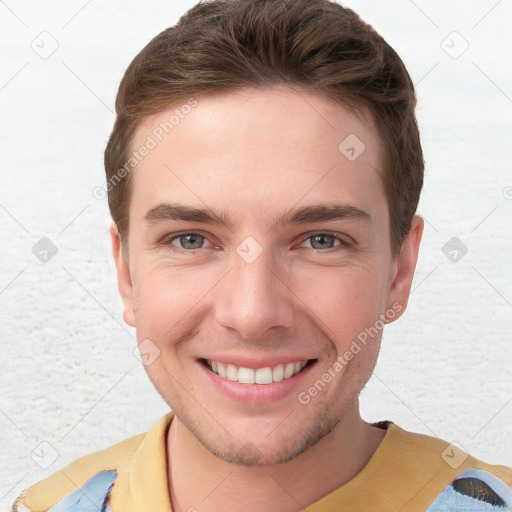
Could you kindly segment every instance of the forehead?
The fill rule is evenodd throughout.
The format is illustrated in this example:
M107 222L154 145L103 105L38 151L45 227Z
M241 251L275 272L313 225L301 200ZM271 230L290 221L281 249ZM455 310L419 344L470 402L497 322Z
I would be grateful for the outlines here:
M322 198L324 202L342 199L356 206L375 208L384 200L380 175L381 169L380 144L370 116L362 110L359 114L322 94L283 89L245 89L234 91L221 91L200 95L192 100L187 98L165 111L147 117L139 127L132 143L132 151L151 146L133 171L131 216L144 214L138 209L178 198L194 204L220 205L246 211L256 207L259 212L308 199Z

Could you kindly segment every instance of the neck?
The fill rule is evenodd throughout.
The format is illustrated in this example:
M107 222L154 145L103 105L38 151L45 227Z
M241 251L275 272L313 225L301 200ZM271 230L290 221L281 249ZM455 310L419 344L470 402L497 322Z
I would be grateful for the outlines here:
M333 431L293 460L280 465L248 467L228 463L211 454L177 418L173 418L168 434L168 469L171 500L174 512L211 512L228 509L234 512L273 512L277 510L284 512L297 512L317 501L353 478L365 467L387 432L362 421L359 412L359 405L357 399Z

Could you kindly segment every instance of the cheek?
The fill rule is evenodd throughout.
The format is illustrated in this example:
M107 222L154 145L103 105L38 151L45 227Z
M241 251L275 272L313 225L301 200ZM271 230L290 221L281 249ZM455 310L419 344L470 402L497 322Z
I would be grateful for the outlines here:
M139 337L149 337L158 345L169 342L182 336L190 326L190 322L194 317L194 313L199 310L201 299L213 285L211 276L205 275L196 271L191 272L183 268L171 268L160 265L149 271L137 274L136 282L134 287L135 313Z
M382 276L377 273L372 265L367 266L331 268L315 270L314 278L304 275L297 281L302 283L297 293L320 327L336 346L338 352L345 349L362 332L376 323L385 301L385 287L382 281Z

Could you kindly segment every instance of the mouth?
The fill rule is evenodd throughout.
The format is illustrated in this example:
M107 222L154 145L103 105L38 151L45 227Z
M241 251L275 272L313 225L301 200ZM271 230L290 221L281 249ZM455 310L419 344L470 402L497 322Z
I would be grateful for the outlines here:
M213 373L223 379L242 384L255 385L253 384L263 385L267 385L289 379L300 373L306 368L314 364L317 359L300 360L276 365L257 368L250 368L208 359L201 359L200 362Z

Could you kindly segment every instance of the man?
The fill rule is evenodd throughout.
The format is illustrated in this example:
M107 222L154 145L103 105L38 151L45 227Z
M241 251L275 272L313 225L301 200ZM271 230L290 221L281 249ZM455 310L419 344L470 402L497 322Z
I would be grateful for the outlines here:
M375 367L384 325L397 319L406 308L424 223L415 213L422 187L424 162L414 113L415 91L403 63L389 45L353 12L327 0L218 0L198 5L148 44L131 64L123 77L116 102L117 119L105 153L113 251L126 322L136 328L142 358L151 381L173 410L146 433L80 459L32 487L17 500L14 510L161 512L257 511L262 512L390 511L512 510L512 469L481 462L441 440L408 432L389 420L370 424L360 417L358 397Z

